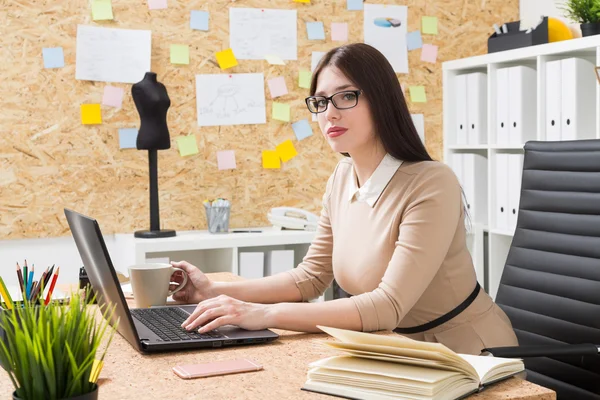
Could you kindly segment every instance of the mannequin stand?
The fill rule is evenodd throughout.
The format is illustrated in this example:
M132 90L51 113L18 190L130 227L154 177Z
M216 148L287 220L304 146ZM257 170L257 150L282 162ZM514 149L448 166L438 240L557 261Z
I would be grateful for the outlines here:
M169 229L160 230L159 207L158 182L157 171L157 150L148 150L149 171L150 185L149 189L150 195L150 230L136 231L133 235L138 238L157 238L172 237L176 236L176 231Z

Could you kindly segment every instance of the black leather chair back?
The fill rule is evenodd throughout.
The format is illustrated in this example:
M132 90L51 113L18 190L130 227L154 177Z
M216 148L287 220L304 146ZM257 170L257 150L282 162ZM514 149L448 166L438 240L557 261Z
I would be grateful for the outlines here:
M495 300L510 318L521 346L589 343L600 344L600 139L556 142L528 142L525 147L520 203L517 225ZM524 359L529 381L556 390L559 399L600 399L600 374L598 357L586 358L578 357L552 358L541 357Z

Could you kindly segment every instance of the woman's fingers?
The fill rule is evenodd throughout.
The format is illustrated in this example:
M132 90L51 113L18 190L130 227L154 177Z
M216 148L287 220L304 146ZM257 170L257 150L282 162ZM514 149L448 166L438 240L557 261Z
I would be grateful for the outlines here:
M184 271L188 273L188 274L198 270L200 270L195 266L186 261L180 261L178 262L172 261L171 264L174 267L183 269Z
M216 306L218 307L210 308L203 312L200 316L193 320L185 327L188 331L195 329L200 326L203 326L209 322L217 319L226 315L226 309L220 306Z
M197 331L200 333L205 333L211 331L220 327L221 326L225 325L232 324L233 320L233 317L228 315L224 315L224 316L219 317L204 326Z
M199 303L194 311L182 324L181 326L185 328L190 324L190 322L194 320L200 316L204 312L209 308L216 307L220 304L222 300L221 296L205 300Z

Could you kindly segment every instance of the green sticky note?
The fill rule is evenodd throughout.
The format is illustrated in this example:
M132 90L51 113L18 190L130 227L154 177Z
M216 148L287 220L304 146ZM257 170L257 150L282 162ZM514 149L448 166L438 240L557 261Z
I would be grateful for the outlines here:
M170 48L170 60L172 64L189 64L189 46L180 44L172 44Z
M199 152L198 149L195 135L190 135L188 136L184 136L177 138L177 142L180 154L183 157L196 154Z
M278 120L286 122L290 122L290 108L289 104L281 103L277 102L273 102L272 111L272 118Z
M423 86L412 86L409 88L411 100L414 103L420 102L424 103L427 102L426 97L425 87Z
M92 16L94 21L101 20L113 20L112 5L110 0L93 0L92 5Z
M426 16L422 16L422 33L424 34L428 34L437 35L438 33L438 22L437 17Z
M311 84L312 72L308 70L300 70L299 75L299 87L309 89Z

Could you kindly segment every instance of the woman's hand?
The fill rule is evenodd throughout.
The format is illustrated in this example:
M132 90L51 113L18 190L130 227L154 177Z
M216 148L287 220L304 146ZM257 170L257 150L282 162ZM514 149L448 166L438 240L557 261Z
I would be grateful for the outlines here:
M243 302L225 295L222 295L200 302L193 313L183 322L182 327L189 331L201 326L198 332L203 333L213 330L224 325L235 325L248 330L259 330L268 328L269 305Z
M197 303L216 296L216 294L212 283L200 269L184 260L179 262L170 262L173 267L184 269L188 276L188 280L184 288L173 295L173 299L177 301L189 304ZM176 282L180 284L183 282L183 276L181 272L177 271L171 276L171 282ZM173 290L179 286L171 284L169 290Z

